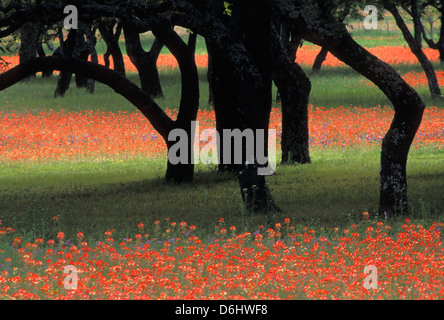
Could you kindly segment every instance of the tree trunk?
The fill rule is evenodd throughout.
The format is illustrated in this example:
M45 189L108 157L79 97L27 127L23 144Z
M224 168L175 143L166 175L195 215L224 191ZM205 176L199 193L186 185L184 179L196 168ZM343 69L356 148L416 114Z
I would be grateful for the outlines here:
M423 102L415 90L404 81L401 77L391 66L374 56L356 42L343 27L339 28L338 24L325 27L330 30L338 30L336 34L326 33L322 27L311 24L304 30L300 30L304 38L320 46L326 46L329 52L367 78L380 88L393 104L395 113L392 123L382 142L380 177L380 190L379 213L396 214L407 214L408 210L407 203L407 183L406 168L409 149L421 122L425 106Z
M114 32L114 27L116 24L116 21L112 21L103 21L99 23L98 27L99 31L107 46L107 50L105 54L104 53L105 66L109 67L110 63L109 60L109 56L112 56L115 71L125 76L125 66L122 52L119 45L119 41L122 30L121 23L118 23L116 27L116 32Z
M242 198L248 210L255 212L279 211L266 183L265 176L259 174L260 165L258 157L258 130L263 130L265 138L261 147L265 151L263 155L268 156L268 134L272 96L272 80L271 31L271 16L267 1L247 0L243 2L242 22L246 23L241 28L241 32L244 36L243 42L250 57L251 69L246 70L245 78L240 82L240 98L238 106L241 129L252 129L255 139L254 158L251 164L249 160L247 149L252 146L243 144L243 162L238 172L238 177Z
M44 51L41 41L37 48L37 53L39 57L46 57L46 55ZM43 72L42 73L42 77L47 78L48 78L52 77L53 73L53 71L52 70L48 70Z
M361 68L361 74L365 75L384 91L392 102L395 110L395 114L390 127L383 139L381 153L380 182L380 190L379 213L396 214L408 214L407 189L407 163L408 153L412 142L421 123L425 105L415 91L406 83L402 79L389 65L385 66L374 57L370 63L360 62ZM364 55L369 57L369 53ZM361 57L359 60L364 61Z
M86 43L86 47L90 57L91 57L91 62L94 63L98 64L99 63L98 59L98 55L95 47L97 42L96 33L96 27L92 26L85 29ZM87 80L87 84L86 89L88 93L93 94L94 94L95 88L95 80L90 78Z
M128 27L124 26L125 42L128 56L137 69L141 83L141 88L154 98L163 97L163 93L157 67L157 61L160 53L164 45L160 40L156 38L149 52L147 52L143 49L138 32Z
M191 32L189 35L188 41L187 45L190 51L193 55L194 58L196 51L197 38L197 34Z
M82 23L79 24L79 29L77 30L75 44L73 54L73 56L82 60L87 61L89 56L89 52L87 48L87 44L85 38L85 32L86 26ZM82 75L76 73L75 77L76 87L79 88L87 88L88 84L88 79Z
M410 1L411 7L411 15L413 19L414 29L414 40L415 42L417 47L421 49L422 47L422 25L421 18L418 6L418 0L412 0Z
M213 100L216 122L218 153L218 168L219 172L226 172L237 173L239 164L234 163L235 156L233 144L224 140L224 130L233 130L240 127L239 116L237 108L239 92L238 91L238 77L235 72L228 68L229 62L224 55L220 52L219 48L213 46L211 42L207 40L207 48L209 59L211 62L211 70L208 74L210 86L211 98ZM231 156L227 156L228 152Z
M61 30L59 34L60 44L60 50L54 53L55 56L60 55L64 57L72 57L73 55L76 38L77 30L71 29L68 33L66 42L63 38L63 34ZM64 96L66 92L69 88L72 76L72 73L64 71L60 71L59 75L56 88L54 94L55 98Z
M63 35L60 31L59 40L60 38L60 50L54 53L54 55L60 54L66 57L75 57L84 61L88 61L89 55L92 54L93 62L98 63L97 55L95 51L95 34L92 34L92 30L88 30L89 26L81 23L78 30L72 29L69 31L67 40L63 41ZM62 71L59 76L56 89L54 93L54 97L64 96L66 92L69 88L72 77L71 73ZM86 78L83 74L76 74L75 79L77 88L86 88L86 92L90 93L94 93L94 80ZM86 35L87 40L84 39Z
M444 0L441 0L441 6L436 8L440 11L441 16L440 19L441 23L440 32L439 38L437 42L434 41L433 36L433 30L431 33L430 38L428 37L424 27L420 20L416 20L416 28L421 30L421 34L422 34L425 41L429 47L433 49L438 50L439 54L439 58L441 63L444 63L444 22L443 24L444 18Z
M280 40L283 45L283 49L278 49L284 51L287 55L291 62L295 62L298 49L301 43L302 39L297 34L291 33L287 26L279 21L279 19L273 23L276 25L280 25ZM276 103L282 103L281 97L281 93L278 87L276 98Z
M37 25L32 23L27 23L21 27L20 32L20 36L19 59L19 63L22 63L26 61L37 57L38 44L38 37L39 39L38 33L39 33ZM35 74L31 76L34 78Z
M312 67L312 72L317 72L320 70L323 63L325 61L328 54L328 50L326 48L322 47L322 48L316 57Z
M219 171L236 171L242 198L248 211L257 212L264 212L272 210L279 210L270 193L261 169L270 163L264 164L259 157L263 158L258 151L262 149L264 157L268 157L268 131L271 108L272 68L271 62L270 33L271 24L270 9L265 0L244 0L233 3L230 15L226 16L223 10L216 6L221 3L215 1L214 5L215 9L220 15L215 24L218 32L210 32L205 35L208 52L211 60L211 71L209 75L212 86L216 119L216 128L219 138L217 142L218 148ZM237 130L237 137L238 145L228 140L228 136L224 137L224 130L232 131ZM220 30L217 24L224 24ZM261 132L264 139L259 138ZM232 152L227 156L227 150ZM241 135L245 136L239 141Z
M291 164L297 162L302 164L311 163L309 148L308 106L310 92L311 90L311 82L302 69L288 54L289 50L285 49L276 32L273 38L274 57L273 66L273 79L279 91L282 104L282 134L281 138L282 164Z
M185 134L182 139L186 137L185 148L181 148L180 152L186 152L186 155L174 153L172 148L178 143L183 143L179 140L168 140L167 143L168 157L167 168L165 176L166 181L179 184L193 181L194 171L194 142L195 132L191 122L186 122L184 121L180 123L175 123L174 127L170 129L170 134L175 129L183 130ZM180 163L179 161L172 158L179 158ZM174 151L176 151L175 147Z
M174 56L178 62L181 75L181 98L179 111L174 125L171 129L180 129L186 133L187 141L187 158L184 162L178 163L173 163L169 154L166 175L166 180L176 183L187 182L193 180L194 170L194 139L195 135L193 123L196 120L199 107L199 83L197 67L195 63L194 52L171 27L166 29L153 30L154 35L162 41ZM167 143L169 153L173 144L169 140Z

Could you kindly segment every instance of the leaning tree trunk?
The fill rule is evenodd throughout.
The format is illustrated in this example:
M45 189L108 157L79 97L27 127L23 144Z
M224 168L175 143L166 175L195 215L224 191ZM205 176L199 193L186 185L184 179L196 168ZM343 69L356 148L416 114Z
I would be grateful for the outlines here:
M320 70L323 63L325 61L328 54L328 50L326 48L322 47L322 48L316 57L312 67L312 72L316 73L317 72Z
M282 105L282 134L281 138L282 164L299 162L300 164L311 163L309 148L308 106L311 84L310 80L300 66L288 54L275 32L273 39L274 53L274 59L273 78L279 92Z
M406 173L408 153L412 142L421 123L425 105L415 90L405 82L402 78L391 66L374 56L358 44L342 26L336 34L325 32L323 28L312 24L302 31L303 37L312 42L321 46L326 46L329 52L367 78L380 88L393 104L395 114L391 125L382 141L380 176L380 190L379 213L396 214L404 214L408 213L407 190L407 178ZM341 27L334 23L329 29L335 28Z

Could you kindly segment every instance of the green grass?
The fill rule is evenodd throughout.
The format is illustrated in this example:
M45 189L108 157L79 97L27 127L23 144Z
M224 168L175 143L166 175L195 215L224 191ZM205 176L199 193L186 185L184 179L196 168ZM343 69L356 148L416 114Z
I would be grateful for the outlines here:
M37 78L27 81L23 81L7 89L0 92L0 110L6 110L20 112L25 112L47 110L51 109L55 111L69 110L70 111L93 110L99 110L116 112L119 111L138 111L135 107L123 97L117 94L110 88L100 83L96 82L94 95L86 94L85 90L76 88L75 82L73 77L70 87L63 98L54 99L53 95L57 82L57 74L50 78L43 78L38 75ZM163 108L176 108L180 102L180 96L181 86L180 77L177 70L171 70L167 69L160 72L162 88L164 92L165 98L156 99L156 102ZM206 80L206 70L199 69L200 85L200 104L201 108L208 108L208 83ZM127 77L133 82L140 86L140 82L137 74L128 72Z
M184 221L197 226L202 236L210 235L219 218L224 217L228 225L234 225L240 230L255 230L260 224L271 225L288 217L296 225L319 227L346 227L360 220L361 213L367 210L373 214L377 208L378 192L379 149L356 153L353 149L343 151L313 150L313 165L278 166L276 174L267 178L272 193L283 212L265 215L246 212L242 204L237 181L232 176L217 174L213 168L198 164L194 182L180 186L167 184L163 179L166 159L147 159L100 162L17 164L1 164L0 169L0 218L4 225L14 226L18 233L30 237L55 237L49 231L48 224L53 216L59 216L57 231L64 231L70 238L80 231L97 239L102 237L105 230L116 229L116 235L124 236L135 231L139 221L151 226L154 220L163 220L169 217L174 221ZM442 191L444 187L444 173L442 169L442 152L430 150L412 150L408 166L409 196L412 216L427 223L443 220L444 202Z
M349 67L337 67L323 66L319 73L312 74L311 67L304 66L305 71L310 78L312 85L312 90L310 96L310 103L316 106L328 107L349 106L374 107L378 105L393 105L378 87L365 85L370 81ZM443 103L432 98L428 86L415 87L415 89L427 106L435 106L442 107ZM401 64L393 66L398 73L402 75L411 72L423 73L421 66L416 64L412 65L405 65ZM435 71L443 70L443 65L438 63L433 63Z

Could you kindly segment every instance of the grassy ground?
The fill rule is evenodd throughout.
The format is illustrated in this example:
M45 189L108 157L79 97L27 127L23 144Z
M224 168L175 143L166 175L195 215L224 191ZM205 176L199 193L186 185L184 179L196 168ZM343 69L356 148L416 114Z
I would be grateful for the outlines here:
M174 186L164 183L165 159L149 160L135 160L95 163L91 162L18 165L0 165L0 218L4 225L12 225L21 234L28 235L31 239L37 237L51 237L48 226L53 216L58 216L59 231L64 231L67 236L73 237L80 231L100 238L105 230L116 229L116 235L124 235L134 229L140 221L150 226L155 219L162 220L169 217L174 221L183 221L197 225L200 232L208 236L218 219L224 217L229 225L235 225L238 229L253 230L261 224L272 224L289 217L294 224L315 227L343 227L359 221L363 211L374 213L377 208L378 196L378 171L379 149L364 152L349 150L344 152L324 151L313 151L313 165L279 166L276 174L268 178L271 190L283 212L269 215L254 215L245 211L240 198L237 181L233 177L220 175L210 168L198 165L195 180L191 185ZM412 151L409 164L409 194L412 217L423 220L425 224L443 219L444 203L442 192L444 188L444 173L442 169L442 152L423 151Z

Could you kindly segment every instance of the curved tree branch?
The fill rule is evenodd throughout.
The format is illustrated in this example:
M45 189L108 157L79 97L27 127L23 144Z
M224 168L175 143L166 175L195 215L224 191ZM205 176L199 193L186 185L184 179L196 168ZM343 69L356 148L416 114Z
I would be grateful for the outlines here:
M173 122L163 110L152 100L150 96L143 91L136 85L125 77L114 71L101 65L81 60L76 58L57 56L48 57L31 59L11 69L4 73L0 74L0 91L5 89L24 79L29 75L49 70L56 70L79 74L105 84L124 97L140 110L145 117L149 120L155 129L166 141L168 136L169 131L173 124Z

